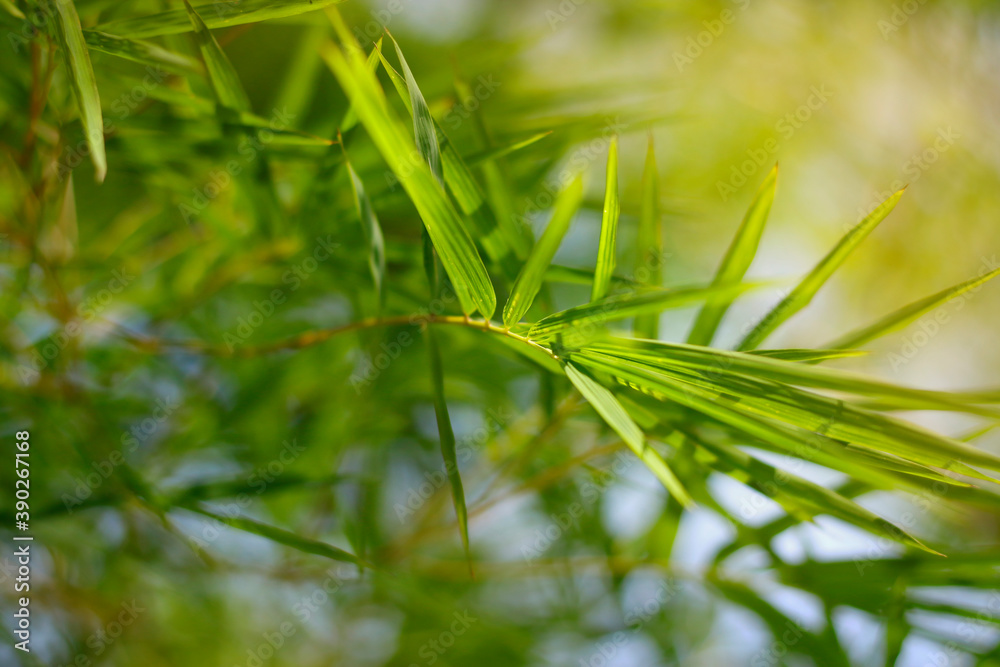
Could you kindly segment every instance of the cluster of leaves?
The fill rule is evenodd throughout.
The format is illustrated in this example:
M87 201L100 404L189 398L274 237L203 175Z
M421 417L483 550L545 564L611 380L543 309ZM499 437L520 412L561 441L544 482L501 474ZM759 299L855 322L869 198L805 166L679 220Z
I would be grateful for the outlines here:
M991 567L978 567L976 554L944 560L939 550L857 501L860 496L878 490L901 491L998 511L1000 498L986 487L1000 468L1000 458L969 443L920 428L893 414L911 410L949 411L997 420L997 391L954 393L908 388L823 365L858 353L865 344L901 328L996 276L999 270L922 299L815 349L761 349L770 335L809 303L844 261L892 211L904 193L896 192L860 222L746 334L734 351L712 346L731 304L754 285L744 282L763 234L776 190L777 166L763 180L710 285L662 286L659 175L650 137L637 216L637 264L650 266L648 281L625 278L616 269L621 211L617 137L610 140L596 264L591 272L553 264L557 252L584 202L584 173L571 174L556 198L544 232L536 241L514 211L503 161L540 146L552 155L529 166L537 181L579 137L568 131L557 151L551 145L560 125L467 150L445 134L397 42L388 33L366 53L331 1L274 2L248 0L229 6L185 6L154 15L119 19L84 30L72 1L52 0L18 7L4 1L5 23L20 35L35 16L48 31L24 38L38 72L65 63L65 80L97 182L117 169L142 171L144 159L170 162L169 148L158 158L141 157L142 133L123 132L110 152L105 139L116 132L105 117L90 55L97 52L207 83L213 100L181 87L157 87L149 96L194 118L213 117L226 144L267 136L280 157L303 158L316 172L299 204L302 219L320 212L356 229L352 258L363 256L363 273L346 276L358 312L371 315L334 329L300 331L265 345L237 348L199 334L196 323L176 328L167 309L136 332L113 326L118 345L165 354L255 357L324 344L342 333L411 326L413 305L455 296L460 313L434 312L424 317L427 385L461 540L471 569L478 569L450 404L448 355L443 355L440 328L462 328L476 341L492 338L570 412L580 414L579 396L670 493L667 515L674 530L687 509L702 505L729 519L739 532L703 579L718 595L757 614L778 637L791 620L746 585L724 574L723 561L751 544L769 552L781 582L818 596L828 611L845 604L890 620L885 662L892 665L908 632L931 632L911 622L908 612L927 609L961 618L978 614L976 607L931 605L909 591L917 587L993 586ZM212 30L311 13L322 8L333 26L333 38L322 28L303 53L325 62L346 98L347 107L323 136L276 124L254 113L250 98ZM298 551L381 571L388 566L385 554L365 543L379 532L372 517L359 516L354 530L344 528L350 551L250 517L224 515L208 503L237 494L240 485L198 485L168 492L150 485L136 466L124 466L123 487L86 501L95 508L133 498L155 516L190 510ZM27 121L25 151L19 163L3 167L38 207L14 231L45 271L57 276L59 258L39 247L37 228L75 229L72 178L59 187L67 145L45 138L44 99L38 98ZM866 563L860 574L856 563L781 563L771 544L777 534L826 515L902 545L905 555ZM248 195L256 231L280 240L285 206L274 184L273 165L264 157L238 178ZM775 501L786 514L752 529L721 505L707 483L713 473L728 476ZM850 664L835 632L804 631L805 639L788 648L825 665ZM844 482L832 489L769 463L769 452L844 473ZM660 341L658 322L664 310L701 307L686 343ZM563 309L553 308L552 288L567 283L589 287L589 301ZM419 218L422 242L395 246L379 218L404 217L405 238ZM199 58L150 40L191 32ZM407 197L401 205L395 191L376 192L373 179L386 168ZM227 270L235 275L261 258L253 256ZM591 118L578 121L580 133L600 129ZM309 85L292 71L287 90ZM43 515L60 516L64 502L53 504ZM668 564L673 534L659 552ZM400 100L392 101L381 81L388 81ZM233 230L204 212L210 226ZM30 260L23 269L22 284L30 282ZM24 377L10 365L6 378Z

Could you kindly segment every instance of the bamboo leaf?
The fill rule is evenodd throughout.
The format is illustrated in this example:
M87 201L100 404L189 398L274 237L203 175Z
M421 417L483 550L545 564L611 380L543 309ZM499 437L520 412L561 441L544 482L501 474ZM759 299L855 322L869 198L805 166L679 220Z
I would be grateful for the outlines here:
M432 173L440 184L444 185L444 176L437 134L435 124L425 99L417 84L415 79L396 40L387 32L388 37L392 42L403 72L406 88L410 102L409 108L411 112L415 139L420 154L428 164Z
M186 508L219 521L234 528L257 535L266 539L305 553L316 555L337 561L354 564L360 567L372 567L353 554L332 545L300 536L284 529L269 525L247 517L232 516L215 512L193 503L185 506Z
M756 254L774 200L779 166L775 165L757 191L741 224L718 269L712 284L719 285L736 284L740 282L751 265ZM688 343L699 345L710 345L721 322L732 302L716 298L708 301L701 309L688 338Z
M355 207L358 213L364 237L368 245L368 263L373 282L376 299L376 317L381 315L383 299L383 285L386 267L384 244L384 239L380 224L362 182L354 170L350 162L346 157L345 150L345 161L351 183Z
M444 182L470 225L469 231L494 263L507 276L512 279L516 276L518 261L514 250L507 242L503 232L478 183L453 144L427 110L426 115L432 124L440 150ZM423 107L426 111L427 103L415 104L409 89L417 86L410 73L404 79L382 55L381 61L400 97L411 114L415 127L419 123L413 109Z
M610 144L607 164L605 200L594 282L591 297L591 302L596 302L606 296L614 270L616 261L616 245L618 225L620 214L620 207L618 187L618 137L613 137Z
M104 124L99 94L91 62L79 17L72 0L47 0L48 6L56 18L55 24L56 40L60 47L69 71L69 81L78 106L82 125L91 160L94 166L96 181L103 182L107 172L107 161L104 138Z
M451 487L453 501L464 549L471 572L472 568L468 532L468 515L463 487L456 452L456 442L449 415L444 390L444 381L440 350L433 328L426 331L431 367L431 373L434 395L434 404L442 455L446 471Z
M571 308L551 315L534 324L527 334L530 339L541 341L548 340L572 327L595 330L609 322L649 313L656 313L669 308L685 307L702 301L712 295L722 292L730 292L739 293L752 287L745 285L721 287L697 287L670 289L656 289L650 288L606 297L598 301Z
M668 465L652 447L647 446L643 433L611 392L593 379L583 370L570 361L564 365L564 370L568 378L601 417L622 439L664 485L674 498L687 507L693 504L691 497Z
M773 350L756 350L748 352L751 354L784 361L803 362L811 362L862 356L867 353L861 350L845 349L775 349Z
M503 312L504 326L509 327L518 322L528 310L533 302L542 284L545 273L552 261L575 213L582 201L583 187L582 174L572 181L570 185L561 192L556 201L553 213L543 234L533 249L513 286L512 291Z
M340 133L345 134L354 127L358 122L357 114L352 103L348 109L343 118L340 124ZM381 46L382 48L382 37L375 44L367 59L367 68L374 74L377 69L379 61L382 57Z
M873 324L845 335L825 347L833 349L855 348L865 344L881 336L905 327L936 308L980 286L1000 274L1000 268L912 303L882 318Z
M364 56L349 30L336 12L331 12L337 31L346 46L346 53L331 42L321 52L355 107L359 117L386 161L412 200L424 223L453 285L465 313L470 314L478 310L487 320L495 312L496 302L492 284L472 240L451 203L426 164L412 159L418 149L389 109L373 73L367 69Z
M662 285L662 270L661 266L663 255L659 205L658 181L659 177L656 164L653 137L650 132L642 180L641 206L639 219L637 240L638 252L638 266L648 271L650 284L658 287ZM659 314L647 314L636 318L634 327L636 335L641 338L652 339L659 339Z
M295 16L327 7L343 0L286 0L278 3L273 0L219 0L194 7L195 12L202 16L209 30ZM98 26L96 30L131 38L143 38L188 32L193 29L185 10L178 9L134 18L117 20Z
M101 52L152 67L183 74L188 73L204 74L204 69L199 61L183 54L173 52L151 42L140 40L132 40L92 30L84 30L84 35L87 46L93 51Z
M837 245L799 284L796 288L761 320L754 329L750 331L736 349L744 351L756 348L779 326L810 303L813 297L849 255L894 208L905 190L899 190L876 208L847 234Z
M237 111L251 111L251 105L232 64L199 15L188 0L184 0L189 19L194 30L196 40L207 69L212 87L220 106Z

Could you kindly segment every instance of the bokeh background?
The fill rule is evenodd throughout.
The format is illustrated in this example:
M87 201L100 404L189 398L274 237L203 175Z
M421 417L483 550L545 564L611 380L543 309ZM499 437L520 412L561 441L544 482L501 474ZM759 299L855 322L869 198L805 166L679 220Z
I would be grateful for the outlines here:
M268 159L272 197L226 185L190 220L183 206L194 205L227 159L247 157L185 95L211 98L205 81L168 79L145 88L140 66L93 55L105 112L116 124L109 138L109 174L98 186L86 160L73 173L72 213L64 202L39 219L39 247L55 273L31 265L22 237L30 189L6 156L1 188L4 434L30 426L37 467L32 470L38 509L33 563L34 651L30 657L0 643L0 663L15 665L790 665L814 664L795 650L801 628L839 634L849 665L882 665L890 621L847 605L829 608L812 595L776 582L773 557L790 564L889 557L901 552L835 520L797 526L718 563L715 554L743 531L710 506L679 515L641 465L620 464L594 418L572 414L572 406L546 416L538 375L496 346L489 353L465 332L444 332L450 406L462 453L477 570L471 579L460 548L447 486L441 480L425 353L419 341L368 382L353 382L400 331L368 332L297 352L230 361L177 352L146 353L120 335L224 341L274 288L288 300L242 341L255 344L368 316L360 295L366 274L343 185L315 187L326 149L285 145L263 146L257 167ZM770 340L776 347L817 347L881 314L1000 266L1000 7L995 2L740 0L695 2L589 0L352 0L340 6L366 47L388 27L401 45L425 95L449 136L473 154L481 121L498 146L553 129L553 134L507 157L518 209L540 230L547 215L532 213L566 163L588 164L587 199L556 259L563 265L591 267L599 231L607 128L621 133L622 272L634 270L635 215L648 136L652 135L661 176L666 284L709 281L758 184L780 162L778 194L751 278L789 279L741 298L724 323L721 342L731 344L847 231L896 188L909 186L900 206L846 263L813 304ZM347 106L318 46L332 34L323 14L216 31L259 116L330 139ZM922 329L919 323L870 345L870 355L837 363L908 385L942 389L993 387L999 370L1000 286L990 285L947 307L948 322ZM129 495L124 465L102 476L98 467L118 452L161 493L231 505L239 491L251 500L241 514L378 559L386 575L292 551L180 507L161 516ZM995 606L988 591L947 590L938 602L976 604L995 611L989 621L963 624L929 612L909 620L922 629L907 638L898 665L976 665L953 641L987 652L998 643ZM375 152L360 146L355 157L386 231L391 283L415 285L421 269L407 259L421 242L404 200L387 179ZM997 557L998 523L995 516L938 502L916 511L913 532L941 545ZM0 118L4 146L21 147L29 56L4 44ZM720 504L752 528L782 514L777 506L729 479L712 480ZM795 623L779 634L739 600L711 585L719 567ZM76 2L86 27L177 3L86 1ZM99 314L37 373L32 357L63 330L81 303ZM957 436L982 424L963 417L915 414L912 419ZM863 503L895 517L921 506L910 498L872 493ZM671 311L662 318L662 337L683 340L695 311ZM10 554L1 573L4 628L12 610ZM554 292L557 304L574 304L587 290L575 286ZM418 312L404 292L389 298L396 312ZM162 43L193 54L189 35L169 36ZM833 485L838 476L819 468L799 472ZM321 242L334 246L330 259L308 264ZM560 518L577 502L583 514L565 529ZM53 84L54 108L65 108L58 70ZM483 93L468 98L456 93L456 79ZM103 300L118 270L124 289ZM999 432L976 443L1000 450Z

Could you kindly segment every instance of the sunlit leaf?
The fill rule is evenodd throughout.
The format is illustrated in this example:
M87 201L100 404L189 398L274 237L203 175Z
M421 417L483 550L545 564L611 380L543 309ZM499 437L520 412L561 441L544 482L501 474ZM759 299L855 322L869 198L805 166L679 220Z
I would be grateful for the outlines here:
M746 214L713 279L713 285L727 285L739 283L752 263L757 251L774 199L777 181L778 169L776 164L757 191ZM699 345L708 345L712 343L717 329L730 305L730 301L715 298L708 301L700 311L688 338L689 343Z
M616 250L618 226L620 214L620 207L618 187L618 139L613 137L610 144L607 165L605 198L601 230L593 288L591 294L591 302L595 302L603 298L608 292L610 281L616 265Z
M759 346L776 328L810 303L813 297L852 252L896 206L904 191L899 190L876 208L847 234L827 256L776 306L750 331L738 346L739 350L751 350Z
M518 322L529 309L542 284L546 272L582 200L583 192L582 174L576 178L557 198L553 213L544 232L533 249L513 286L509 299L503 310L503 323L508 327Z

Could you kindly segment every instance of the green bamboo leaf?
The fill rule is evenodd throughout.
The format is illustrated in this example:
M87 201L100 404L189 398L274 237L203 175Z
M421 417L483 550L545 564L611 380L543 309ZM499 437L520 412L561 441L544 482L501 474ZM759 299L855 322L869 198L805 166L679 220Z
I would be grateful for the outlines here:
M552 264L548 267L545 273L545 281L550 282L592 286L594 278L594 271L586 269ZM615 275L611 278L612 289L640 289L651 286L645 283L641 283L626 277Z
M553 213L543 234L533 249L515 282L503 313L504 326L509 327L518 322L531 306L542 284L545 273L553 258L582 200L583 192L583 184L582 175L578 175L559 195L556 200Z
M718 269L712 284L717 285L737 284L741 281L754 260L774 200L779 166L775 165L757 191L741 224ZM710 345L720 324L732 301L714 299L708 301L699 313L688 338L688 343L699 345Z
M69 81L78 105L82 125L91 160L94 166L96 181L103 182L107 172L107 162L104 138L104 124L99 94L91 62L79 17L72 0L46 0L48 8L55 17L55 38L60 47L69 71Z
M409 108L411 112L415 139L420 154L428 164L432 173L443 186L444 174L441 159L440 150L435 123L425 99L417 84L399 45L390 33L386 32L394 47L402 70L410 102Z
M802 362L812 362L863 356L868 353L860 350L846 349L775 349L773 350L755 350L748 352L751 354L785 361Z
M593 379L583 370L572 362L566 362L563 369L572 383L602 418L622 439L664 485L674 498L686 506L691 506L693 501L687 491L667 464L652 447L647 446L643 433L611 392Z
M737 410L737 402L718 400L718 392L710 392L668 376L657 370L610 355L585 351L573 354L573 358L591 371L605 374L615 381L659 401L672 402L699 412L732 429L741 436L735 444L751 444L755 441L763 446L773 447L782 452L844 472L881 488L893 489L903 485L921 491L933 491L933 486L921 476L910 476L873 466L870 460L854 455L854 450L823 436L783 425Z
M671 289L648 288L606 297L598 301L578 306L550 315L534 324L528 333L528 337L537 341L548 340L572 327L595 331L609 322L649 313L657 313L666 309L683 307L698 303L715 294L728 292L739 293L753 287L749 285L738 285L721 287L695 287Z
M596 302L606 296L614 270L616 262L616 245L618 225L620 214L620 207L618 187L618 137L613 137L610 144L607 165L605 199L597 261L595 271L595 278L591 295L591 302Z
M899 386L850 371L782 361L757 354L715 349L676 343L615 339L613 343L596 343L591 348L615 353L627 349L629 355L654 363L668 363L675 367L690 367L716 373L725 372L795 385L839 391L859 396L893 399L912 402L927 409L970 411L977 414L975 407L964 402L961 396L950 393Z
M170 51L158 45L148 41L128 39L92 30L84 30L84 36L88 47L93 51L98 51L155 68L161 68L168 71L184 74L189 73L204 74L204 68L199 61L186 55Z
M340 124L340 133L345 134L354 127L358 122L357 114L352 103L349 107ZM382 56L381 48L382 46L382 37L375 44L367 59L367 65L369 70L374 74L377 69L378 63Z
M453 502L459 526L463 546L471 573L472 567L468 533L468 516L464 492L456 452L456 442L449 415L444 390L443 370L440 351L434 330L430 327L426 332L428 348L430 353L431 373L434 395L434 405L442 455L446 471L451 487Z
M877 207L847 234L827 256L823 258L803 280L771 311L750 331L736 349L744 351L756 348L781 324L808 305L814 296L851 253L895 207L906 188L898 191Z
M352 187L354 203L358 213L364 237L368 246L368 263L373 282L376 299L376 315L381 316L383 300L383 285L385 273L385 260L384 239L380 224L362 182L354 170L350 162L346 157L345 150L345 160Z
M650 284L658 287L662 285L662 261L663 255L659 205L658 182L659 178L656 163L653 136L650 132L648 143L647 155L642 178L641 208L639 219L637 240L638 254L638 266L648 271ZM636 335L641 338L659 339L659 315L647 314L636 318L634 328Z
M903 328L915 321L923 315L971 290L975 289L1000 274L1000 268L912 303L882 318L871 325L847 334L825 347L834 349L856 348L886 334Z
M327 558L336 561L354 564L360 567L372 567L366 563L351 553L329 544L299 536L292 532L245 517L235 517L215 512L197 504L193 503L185 506L186 508L219 521L234 528L257 535L266 539L302 552Z
M705 395L731 402L731 410L756 417L778 420L831 438L897 456L924 466L930 466L985 480L993 480L967 464L978 465L994 470L1000 469L1000 457L887 416L862 410L844 402L777 383L734 374L721 367L699 370L679 369L668 359L653 360L647 355L633 354L626 348L603 344L598 344L580 354L604 354L645 367L654 372L669 376L670 380L682 383L685 388L696 387Z
M820 514L826 514L844 521L876 535L881 535L924 550L929 550L917 540L891 522L834 491L784 470L780 470L738 449L720 446L707 440L697 439L697 443L739 473L730 470L726 472L764 495L781 502L782 498L786 498L813 517Z
M219 0L197 6L193 9L204 19L209 30L294 16L323 8L344 0L286 0L278 3L273 0ZM130 38L143 38L188 32L193 29L185 10L169 10L161 13L128 19L121 19L97 26L97 30Z
M510 143L474 153L465 157L467 164L472 166L476 166L484 162L493 161L530 146L547 137L552 134L552 131L546 131L534 134L525 139L515 141Z
M470 314L477 310L488 320L496 309L496 298L489 277L470 236L447 196L425 163L411 159L417 152L415 144L389 109L374 74L366 67L364 55L338 13L331 12L335 27L345 45L346 53L333 43L326 44L322 53L382 155L412 200L426 227L453 285L465 313Z
M494 263L510 280L516 276L519 262L513 249L508 243L478 183L453 144L427 110L426 117L432 123L439 147L444 181L470 226L469 231ZM415 128L419 124L414 109L427 109L426 102L414 104L413 95L407 91L417 87L411 73L405 77L399 74L384 57L380 56L381 61L399 95L413 118ZM424 98L417 88L417 94L422 102Z
M210 83L220 105L226 108L237 111L251 111L251 105L236 72L228 58L200 16L187 0L183 0L190 22L193 27L197 43L208 72Z

